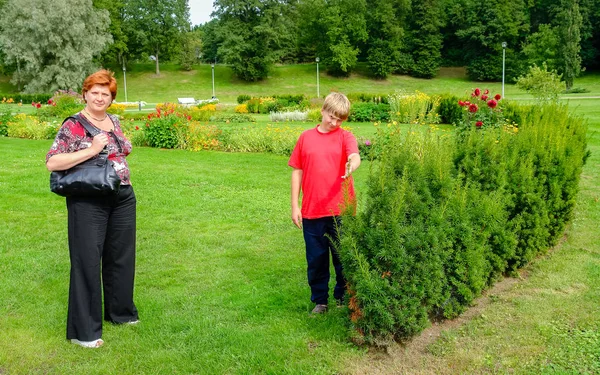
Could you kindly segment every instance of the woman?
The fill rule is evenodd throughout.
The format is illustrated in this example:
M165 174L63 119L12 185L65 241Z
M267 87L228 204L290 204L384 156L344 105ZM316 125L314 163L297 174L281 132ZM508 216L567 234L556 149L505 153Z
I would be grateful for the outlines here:
M63 123L46 157L46 166L51 171L66 170L88 159L96 157L106 146L115 169L122 181L118 195L93 198L67 197L69 250L71 263L67 329L67 338L76 344L89 348L96 348L102 346L102 291L104 291L104 319L117 324L138 322L138 313L133 300L135 261L136 217L136 198L130 182L130 172L125 157L131 152L132 146L122 132L118 118L105 112L116 96L117 84L112 72L101 70L87 77L83 84L82 93L86 106L79 114L102 131L92 138L78 121L69 119Z

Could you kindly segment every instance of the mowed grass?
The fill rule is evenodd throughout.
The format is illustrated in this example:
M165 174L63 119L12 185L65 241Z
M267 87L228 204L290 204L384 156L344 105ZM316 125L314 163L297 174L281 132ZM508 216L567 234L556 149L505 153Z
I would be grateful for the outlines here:
M4 159L0 174L2 197L0 204L0 272L1 277L0 313L0 373L20 374L45 373L139 374L192 373L329 373L343 370L343 362L359 355L363 351L349 343L345 309L334 310L325 317L311 318L302 233L292 225L289 215L289 170L286 157L257 154L200 153L139 148L129 157L138 204L136 296L141 322L138 326L104 325L105 346L98 350L85 350L67 342L65 336L69 267L64 199L48 192L48 174L42 162L51 142L0 138L0 149Z
M491 302L460 326L449 324L438 339L407 359L402 348L382 358L351 344L346 311L334 309L324 317L311 318L302 235L289 220L289 169L286 157L263 154L237 154L136 148L129 158L138 202L138 250L136 281L136 300L142 322L136 326L104 325L105 346L98 350L84 350L65 341L69 267L64 199L49 193L44 157L51 142L0 138L0 362L0 374L54 374L77 373L104 374L297 374L372 373L441 374L472 373L567 374L600 372L600 236L598 232L600 188L600 99L569 100L570 109L590 120L589 145L592 155L584 169L575 217L562 243L528 267L526 276L506 292L485 296ZM447 93L485 84L449 79L427 81ZM367 80L359 84L347 79L349 91L379 92L380 87ZM369 168L367 162L355 173L359 192L364 191ZM175 86L161 90L147 89L160 101L179 92ZM356 134L366 136L375 131L371 124L348 124ZM280 87L268 86L269 94L286 91ZM268 119L260 117L258 126L264 126ZM418 88L428 94L429 85ZM589 81L591 89L599 84ZM292 126L315 126L307 123Z
M325 96L331 91L339 91L345 93L369 93L387 95L398 90L404 90L409 93L413 93L417 90L430 94L454 94L460 96L471 93L474 87L487 88L494 94L502 92L502 82L472 82L468 80L464 68L450 67L441 68L438 76L433 79L420 79L402 75L392 75L384 80L375 80L370 77L364 64L360 64L350 77L333 77L328 75L320 64L319 85L320 96ZM212 70L210 64L194 65L192 71L183 71L175 64L161 64L160 75L155 74L154 63L131 65L126 72L128 101L144 101L150 103L176 102L177 98L192 97L196 99L210 99L212 95ZM313 98L317 96L316 64L275 65L271 70L267 78L258 82L245 82L237 79L228 65L217 64L215 68L215 94L222 103L234 104L239 95L264 96L291 94L303 94ZM575 80L574 87L588 89L588 93L565 95L569 97L600 96L600 73L586 72ZM531 99L531 96L517 88L512 81L507 79L505 83L505 97L511 99ZM113 69L119 82L117 101L125 101L125 87L121 67ZM17 91L15 86L10 84L10 77L0 75L0 93L12 93Z

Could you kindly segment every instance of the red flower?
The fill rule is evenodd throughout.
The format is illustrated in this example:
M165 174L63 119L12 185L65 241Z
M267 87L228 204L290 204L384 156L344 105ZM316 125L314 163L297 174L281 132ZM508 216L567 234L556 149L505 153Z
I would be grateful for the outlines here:
M467 104L466 103L460 100L459 99L458 104L459 106L463 107Z
M471 103L468 101L466 101L464 102L465 106L469 106Z
M486 101L488 98L488 96L486 95L482 95L481 98L481 100Z
M475 125L475 126L479 128L483 126L483 122L481 121L477 121Z
M484 92L485 95L489 94L489 89L486 89Z
M39 108L37 109L41 108L41 103L37 103L36 106L36 108Z
M501 99L501 95L500 94L496 94L494 97L496 101L497 99L497 101Z
M475 104L470 104L468 110L472 113L476 113L478 110L478 106Z
M473 97L477 97L480 96L481 92L479 88L476 88L472 94Z
M136 125L135 130L139 130L139 126L137 126Z
M47 104L52 105L53 103L52 99L49 99L47 103Z
M496 107L497 105L497 101L492 99L487 102L488 107L492 108L492 109ZM499 96L498 94L497 96Z

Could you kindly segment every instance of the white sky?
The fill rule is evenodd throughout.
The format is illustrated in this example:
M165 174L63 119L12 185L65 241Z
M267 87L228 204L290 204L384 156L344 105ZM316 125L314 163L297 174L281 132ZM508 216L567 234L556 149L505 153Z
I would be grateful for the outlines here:
M188 3L190 11L190 17L192 25L196 25L210 21L210 15L213 10L212 3L213 5L213 0L188 0Z

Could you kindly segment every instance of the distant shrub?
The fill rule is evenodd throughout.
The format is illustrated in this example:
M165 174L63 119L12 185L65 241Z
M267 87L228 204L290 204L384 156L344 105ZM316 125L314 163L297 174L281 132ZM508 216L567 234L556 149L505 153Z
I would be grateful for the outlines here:
M234 110L235 113L239 113L244 114L249 112L246 104L240 104L236 106Z
M346 95L350 101L354 103L359 102L380 103L389 104L389 94L385 94L361 93L349 93Z
M390 119L390 105L381 103L382 104L378 104L371 102L365 102L363 103L357 103L352 105L350 115L347 121L354 122L388 122Z
M413 94L408 94L400 89L389 97L391 109L391 119L401 123L412 124L432 124L439 123L440 119L437 109L440 101L440 97L433 97L418 91Z
M80 94L71 90L67 91L63 90L59 90L40 107L37 112L37 116L44 119L47 118L57 117L63 119L72 115L82 110L86 106Z
M284 121L306 121L308 118L308 112L296 111L290 112L271 112L270 117L271 121L277 122Z
M255 118L250 115L246 114L241 114L235 113L237 114L219 114L221 115L211 117L211 121L229 123L240 123L255 122Z
M464 113L463 108L458 105L459 97L449 94L445 94L440 97L440 103L438 109L438 113L440 117L440 122L444 124L459 124L462 119Z
M568 94L583 93L588 93L591 91L589 90L584 88L578 87L574 87L570 89L563 91L564 94Z
M252 99L248 100L246 104L248 112L251 113L259 113L260 98L250 98Z
M237 97L237 102L238 104L242 104L250 100L251 98L251 96L246 94L242 94Z
M38 118L21 113L14 116L7 124L7 134L9 137L41 140L44 139L54 139L61 124L59 121L40 121Z

